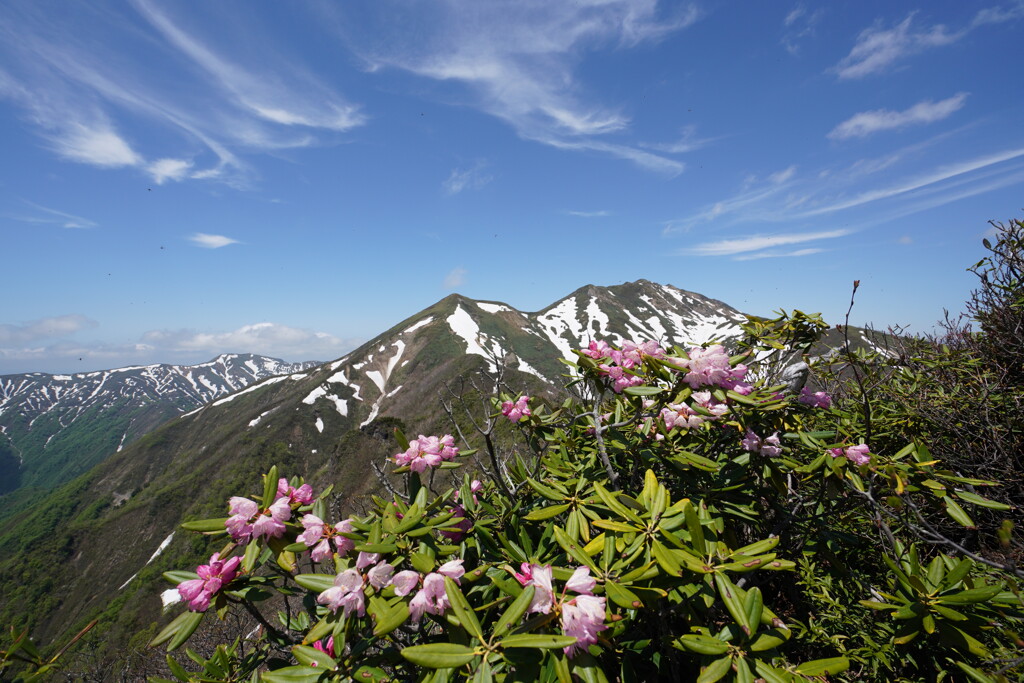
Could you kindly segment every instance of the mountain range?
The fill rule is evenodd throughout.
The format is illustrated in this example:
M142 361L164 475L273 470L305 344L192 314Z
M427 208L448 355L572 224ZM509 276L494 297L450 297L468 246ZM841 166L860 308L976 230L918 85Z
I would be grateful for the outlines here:
M561 361L592 340L652 340L685 346L715 340L730 344L739 338L744 315L725 304L692 292L643 280L610 287L586 286L536 313L524 313L502 302L475 301L455 293L403 321L342 358L314 367L287 367L282 374L263 379L181 415L116 451L84 474L45 495L13 507L0 535L0 623L28 626L43 640L60 639L97 616L101 622L91 637L100 643L128 643L134 633L153 634L167 619L161 608L161 571L193 565L210 556L205 539L177 530L183 520L225 516L227 497L253 491L259 485L260 474L276 463L285 477L301 473L318 490L333 484L335 513L358 512L362 496L381 487L372 467L400 450L394 438L395 425L412 435L455 431L440 402L479 399L484 393L471 382L483 370L503 369L505 382L512 390L557 396L568 370ZM119 656L112 644L107 656Z
M321 364L314 361L292 363L253 354L224 354L208 362L195 365L147 365L69 375L37 373L0 375L0 495L21 488L50 488L71 479L168 420L268 377L299 372Z

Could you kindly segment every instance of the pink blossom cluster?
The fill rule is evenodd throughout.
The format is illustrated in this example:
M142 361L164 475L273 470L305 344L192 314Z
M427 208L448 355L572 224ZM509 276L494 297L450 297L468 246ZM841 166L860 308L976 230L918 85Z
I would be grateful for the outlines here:
M688 358L677 359L675 363L688 371L683 379L694 389L704 386L718 386L745 395L749 394L754 388L742 381L749 370L744 364L731 365L729 356L722 345L716 344L707 348L695 347L690 350Z
M305 530L297 536L296 541L305 543L307 548L311 548L311 559L315 562L320 562L333 556L335 552L340 556L345 556L355 545L354 541L342 535L344 533L352 533L354 529L350 520L343 520L332 527L314 514L306 514L300 521Z
M742 448L750 452L757 452L769 457L774 457L779 455L782 450L781 443L777 431L770 436L763 439L750 429L748 429L745 436L741 441Z
M820 408L827 409L831 407L831 398L825 391L811 392L808 387L803 387L801 393L797 400L801 403L816 408Z
M645 381L632 371L641 366L644 357L661 358L665 356L665 352L657 342L649 341L638 344L630 341L623 342L621 349L616 349L603 341L592 341L587 349L582 349L580 353L595 360L606 358L611 362L598 364L599 371L612 380L612 388L617 393L621 393L626 387L642 385Z
M666 430L670 431L675 428L684 429L696 429L706 422L716 420L729 411L728 406L724 403L717 401L712 395L710 391L694 392L691 396L696 406L701 407L701 412L686 403L672 403L662 408L660 415L665 424Z
M587 567L578 567L567 581L561 598L557 600L552 584L552 567L525 563L513 574L522 586L532 585L536 589L527 612L549 614L554 609L559 612L562 629L565 635L577 638L577 642L563 650L570 658L596 643L598 632L607 628L605 624L605 598L593 596L593 590L596 584ZM567 590L578 594L568 599Z
M516 423L520 421L524 418L532 415L532 411L527 404L531 397L523 395L516 401L507 401L503 402L501 411L504 416L508 418L511 422Z
M450 509L454 518L461 518L461 520L450 525L455 529L447 531L440 531L441 535L449 539L457 542L462 540L465 535L472 527L472 523L468 518L468 514L463 505L457 502L459 498L459 491L456 491L454 497L456 504ZM470 489L474 503L479 503L478 498L476 494L483 490L483 483L475 479L471 482Z
M416 439L410 441L408 449L403 453L399 453L394 456L395 463L400 466L408 466L413 472L422 472L429 468L436 467L444 461L453 460L458 454L458 448L454 446L454 439L450 434L442 437L421 435Z
M444 586L444 577L448 576L458 583L464 572L461 559L453 560L441 565L436 572L429 573L424 577L414 570L405 570L395 574L393 565L381 561L381 554L360 552L355 567L344 570L336 576L333 586L319 594L317 601L336 613L341 608L345 617L353 613L360 617L365 615L367 587L378 592L392 585L396 596L405 597L423 583L420 589L410 602L409 606L413 624L418 623L424 613L442 615L450 606Z
M278 483L276 500L267 508L261 510L259 504L250 499L236 496L229 499L229 511L231 516L225 521L225 527L236 542L248 542L251 538L269 537L281 537L285 532L285 522L291 519L292 508L309 504L313 499L313 489L307 484L297 487L292 487L285 478L281 478Z
M334 642L333 635L324 640L318 640L313 644L313 648L322 652L330 657L335 657ZM309 663L314 667L318 665L315 660Z
M868 446L862 443L858 445L842 448L842 447L830 449L829 453L835 458L844 456L850 461L857 465L866 465L870 463L870 459L871 453Z
M220 559L219 553L214 553L211 557L208 565L201 565L197 567L196 572L199 578L182 582L177 587L178 592L182 599L188 602L190 611L203 612L207 610L214 595L225 585L235 578L241 561L239 557L233 557L225 561Z

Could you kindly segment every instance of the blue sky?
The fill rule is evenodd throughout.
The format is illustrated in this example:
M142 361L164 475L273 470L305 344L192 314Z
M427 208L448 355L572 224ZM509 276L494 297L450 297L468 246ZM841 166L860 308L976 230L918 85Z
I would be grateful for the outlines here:
M6 289L0 308L0 372L71 372L154 362L198 362L222 352L257 352L293 360L332 359L453 291L536 311L585 284L611 285L643 278L699 292L753 314L798 307L841 323L853 279L862 280L852 321L927 332L947 308L958 312L975 282L965 268L980 258L988 221L1024 215L1023 3L1017 2L712 2L485 0L334 2L58 2L15 0L0 4L0 230Z

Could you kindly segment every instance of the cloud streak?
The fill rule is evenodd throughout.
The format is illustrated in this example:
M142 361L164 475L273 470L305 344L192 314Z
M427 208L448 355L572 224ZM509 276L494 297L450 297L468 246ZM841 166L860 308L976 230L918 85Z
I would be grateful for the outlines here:
M835 127L826 137L835 140L866 137L877 132L898 129L913 125L933 123L945 119L963 107L968 94L963 92L937 102L929 100L922 101L903 111L895 111L882 109L860 112Z
M202 233L196 233L187 238L197 246L209 249L215 249L224 247L233 244L241 243L239 241L222 235L218 235Z
M656 0L611 0L599 3L555 3L544 0L522 0L513 5L462 0L418 5L422 12L410 13L399 3L380 0L371 12L363 7L358 35L346 27L355 25L344 13L356 11L346 6L334 6L336 24L347 44L364 59L370 71L385 68L400 69L437 82L462 86L473 106L509 124L521 138L569 151L595 152L625 159L656 172L674 175L684 170L682 164L618 139L607 138L626 135L631 120L617 107L595 103L575 74L575 67L585 51L610 44L625 48L659 40L697 21L698 13L693 5L677 5L667 14L660 12ZM461 102L466 98L446 90L446 96Z
M493 177L485 172L486 163L479 162L470 168L459 168L453 169L448 177L441 185L446 195L456 195L467 189L479 189L492 181Z
M1008 8L995 7L980 10L968 24L954 32L941 24L919 27L914 24L915 12L910 13L904 20L890 28L886 28L879 22L861 31L850 53L830 70L841 79L858 79L884 72L903 59L930 49L949 45L958 41L974 30L985 25L1002 23L1024 17L1024 5L1018 3Z
M743 237L707 242L680 251L679 253L706 256L727 256L762 250L775 247L843 237L853 232L845 229L836 230L807 233L774 234L770 235L760 234ZM794 252L787 255L806 255L813 252Z
M42 340L66 337L84 329L95 327L97 323L83 315L77 314L43 318L19 324L0 324L0 345L21 344L34 343Z

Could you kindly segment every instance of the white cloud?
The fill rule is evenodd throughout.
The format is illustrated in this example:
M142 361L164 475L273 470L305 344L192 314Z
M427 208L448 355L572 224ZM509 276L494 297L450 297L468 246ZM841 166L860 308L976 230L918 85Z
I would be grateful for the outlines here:
M585 218L604 217L611 216L610 212L606 210L588 211L578 211L570 210L565 212L568 215Z
M688 254L716 256L724 256L745 253L774 247L842 237L850 234L851 230L842 229L809 233L801 233L762 235L762 234L703 243L681 251L681 253ZM789 255L805 255L793 253Z
M39 371L50 372L75 372L155 363L190 364L206 361L223 353L254 353L283 359L287 361L314 360L326 361L339 357L356 346L364 340L342 338L326 333L270 322L263 322L244 326L225 332L186 330L154 330L144 333L139 341L131 343L109 343L99 342L79 343L63 340L50 344L36 344L46 336L37 332L4 337L7 326L0 326L0 373ZM55 328L69 334L75 330L75 320L70 320ZM35 320L43 328L54 328L54 324ZM86 320L84 327L96 324Z
M39 319L19 324L0 324L0 345L33 343L42 340L69 336L80 330L95 327L97 323L83 315L73 314Z
M719 138L698 138L695 125L683 126L679 139L673 142L665 143L641 143L642 147L659 151L670 154L684 154L705 147Z
M785 183L790 180L795 176L797 168L795 165L791 165L791 166L771 174L767 177L769 182L775 185L780 185Z
M8 217L21 222L37 224L47 224L58 225L64 228L73 229L80 229L97 227L97 223L89 219L43 206L27 200L21 202L33 210L32 214L26 214L22 208L13 209L14 213L7 214Z
M233 244L239 243L239 241L225 236L200 233L196 233L187 238L198 246L211 249L219 248Z
M980 10L968 24L959 30L951 32L947 27L941 24L918 28L912 25L916 13L912 12L901 22L891 28L886 28L879 22L861 32L849 54L830 70L843 79L861 78L884 71L903 58L919 53L931 48L952 44L980 26L1008 21L1024 16L1024 4L1018 3L1008 9L992 8Z
M860 112L838 125L827 135L830 139L841 140L857 137L865 137L879 131L898 129L911 125L931 123L945 119L963 107L968 94L963 92L937 102L929 100L922 101L903 111L895 111L882 109Z
M138 165L142 158L132 149L130 145L111 128L105 126L99 127L91 127L81 122L72 122L58 134L50 137L56 152L67 159L96 166L113 168Z
M456 267L449 272L445 277L443 281L443 286L445 289L452 290L465 284L466 280L467 270L462 267Z
M752 254L743 254L735 256L733 260L740 261L758 260L768 258L799 257L813 255L826 251L825 249L819 248L806 248L788 252L760 252Z
M466 189L478 189L492 181L493 177L484 171L486 164L483 162L479 162L475 165L468 168L457 168L452 170L449 176L442 184L445 193L449 195L454 195L459 193Z
M783 46L791 55L799 54L800 44L803 40L815 37L817 25L825 12L821 8L809 13L803 4L797 6L787 14L783 22L785 29L784 34L780 41Z
M522 138L566 150L598 152L626 159L652 170L673 174L681 172L682 165L622 142L611 142L597 139L610 134L628 132L629 118L617 107L595 103L575 75L575 66L586 51L617 44L627 48L643 42L656 41L695 22L699 15L693 5L675 4L667 13L661 12L657 0L612 0L596 3L569 3L544 0L520 0L515 3L482 3L475 0L451 0L445 3L418 3L414 12L404 3L381 0L360 11L359 33L344 15L348 5L334 5L329 9L341 15L335 22L350 46L367 61L367 69L398 68L426 78L465 86L475 107L508 123Z
M169 180L174 181L180 181L187 177L193 165L191 161L182 159L164 158L151 163L147 168L147 170L153 178L155 183L160 185Z

